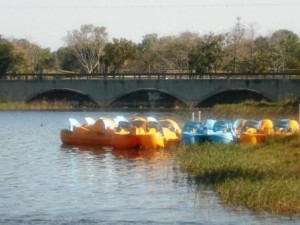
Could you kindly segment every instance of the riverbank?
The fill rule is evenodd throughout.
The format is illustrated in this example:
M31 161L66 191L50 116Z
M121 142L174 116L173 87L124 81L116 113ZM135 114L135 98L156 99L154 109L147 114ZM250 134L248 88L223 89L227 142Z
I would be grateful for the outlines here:
M247 101L242 103L236 104L222 104L216 105L210 108L193 109L185 108L178 108L174 109L159 107L161 108L151 108L151 110L170 110L195 112L200 111L202 112L202 119L210 118L221 119L229 119L248 118L260 120L260 119L265 118L276 119L285 117L298 120L299 114L299 103L291 101L283 102L263 102ZM93 104L92 106L86 105L73 105L72 103L63 101L54 101L50 102L46 101L42 101L30 103L27 103L23 101L13 101L6 99L0 98L0 111L9 110L79 110L77 111L86 110L97 110ZM111 110L115 109L118 110L148 110L148 108L105 108ZM195 116L197 117L197 113Z
M175 154L180 164L182 169L194 176L200 188L212 188L218 192L222 201L226 205L233 206L237 208L244 207L259 211L267 211L272 213L288 215L300 214L300 135L295 136L275 137L269 137L265 143L256 145L238 144L223 145L219 144L206 144L195 146L182 146L175 150ZM298 104L293 104L289 104L275 105L269 104L262 106L255 104L251 106L245 104L218 106L211 108L209 114L215 118L250 118L257 119L268 118L272 119L287 118L292 118L298 120Z
M260 145L243 145L235 144L227 145L205 144L197 146L181 147L176 150L176 154L182 168L192 174L202 188L211 187L219 193L223 203L236 207L247 207L255 210L288 215L300 214L300 168L299 164L300 158L300 136L289 136L291 137L273 138L265 143Z
M32 103L28 103L21 101L20 102L16 101L3 101L1 102L0 103L0 111L5 111L5 110L9 111L9 110L13 111L17 111L38 110L74 110L77 109L70 104L66 102L59 101L51 102L43 101Z
M299 119L299 102L295 101L277 102L261 102L247 101L242 103L236 104L220 104L208 109L203 110L203 114L204 118L203 119L207 118L224 119L230 119L235 120L240 118L249 119L260 120L266 118L273 120L282 118Z

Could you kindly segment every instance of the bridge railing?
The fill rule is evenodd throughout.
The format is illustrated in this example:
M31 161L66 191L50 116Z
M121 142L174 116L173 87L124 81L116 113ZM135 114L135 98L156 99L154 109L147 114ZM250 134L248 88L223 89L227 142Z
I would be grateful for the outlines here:
M0 74L0 80L90 80L153 80L183 80L206 79L300 79L300 72L283 72L281 73L206 73L202 74L192 73L118 73L114 74L110 73L102 74L75 74L49 73L33 74L28 73L8 74Z

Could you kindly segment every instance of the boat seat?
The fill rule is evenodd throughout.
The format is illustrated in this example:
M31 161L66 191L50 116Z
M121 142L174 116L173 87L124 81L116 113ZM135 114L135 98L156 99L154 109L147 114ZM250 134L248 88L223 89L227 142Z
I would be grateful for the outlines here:
M150 131L153 127L156 131L157 132L161 132L163 135L163 129L159 123L160 122L154 121L149 121L148 123L147 121L146 127L146 131L149 132L150 132Z
M230 131L229 126L227 121L219 121L215 122L215 123L213 127L213 130L214 132L221 131L229 132Z
M100 119L96 121L95 122L93 125L90 125L89 130L93 132L100 133L104 133L106 129L105 126L104 121L101 119Z
M75 126L76 127L81 127L81 125L77 120L73 118L69 118L69 129L68 127L69 131L71 131L72 132Z
M132 127L132 124L130 122L126 121L119 121L118 126L116 129L117 132L120 132L123 128L123 130L130 131Z
M87 125L91 125L95 124L96 121L92 118L90 117L85 117L85 119L87 123Z
M242 132L246 132L249 128L252 128L256 130L259 130L259 126L260 127L258 122L253 120L249 120L247 121L246 122L244 126L243 126L241 130Z

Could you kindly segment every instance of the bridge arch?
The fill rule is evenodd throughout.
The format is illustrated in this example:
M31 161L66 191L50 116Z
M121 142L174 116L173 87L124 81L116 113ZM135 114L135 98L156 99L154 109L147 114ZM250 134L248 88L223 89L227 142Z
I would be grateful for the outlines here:
M141 108L156 108L160 107L169 108L186 107L188 105L185 101L178 97L173 94L169 93L168 91L156 88L141 88L139 89L132 90L128 92L127 92L115 97L108 105L108 106L113 107L118 107Z
M195 104L195 107L210 107L216 104L222 104L240 103L247 100L262 101L262 100L269 101L273 101L273 98L262 92L252 89L238 88L234 88L232 89L226 89L212 93L209 95L205 96L198 101L199 102Z
M91 97L87 94L83 92L74 89L64 88L60 88L58 89L52 89L45 91L37 93L29 97L26 101L28 103L36 102L41 101L55 102L56 101L64 101L74 106L89 106L96 107L100 105Z

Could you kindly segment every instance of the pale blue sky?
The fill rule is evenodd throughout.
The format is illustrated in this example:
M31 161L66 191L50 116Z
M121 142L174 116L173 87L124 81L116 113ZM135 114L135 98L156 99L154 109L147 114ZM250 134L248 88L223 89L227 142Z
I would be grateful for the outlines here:
M185 31L189 31L199 33L206 33L210 32L219 33L223 33L228 31L234 26L237 17L241 17L241 23L248 25L256 22L257 34L267 35L278 29L288 29L300 35L300 0L294 0L184 0L0 0L0 33L6 38L24 38L37 43L43 47L50 47L53 51L64 45L63 38L70 30L77 29L83 24L92 24L96 26L105 26L109 34L109 38L126 38L137 43L141 41L143 36L150 33L156 33L160 36L171 35L177 35Z

